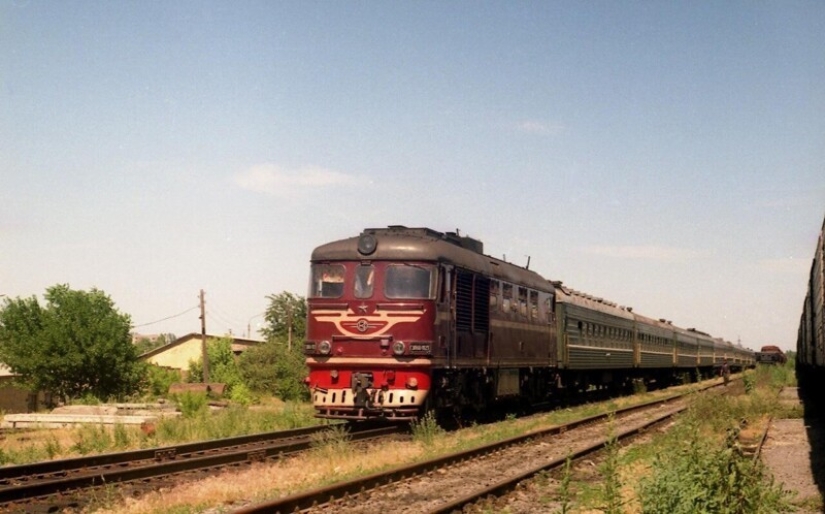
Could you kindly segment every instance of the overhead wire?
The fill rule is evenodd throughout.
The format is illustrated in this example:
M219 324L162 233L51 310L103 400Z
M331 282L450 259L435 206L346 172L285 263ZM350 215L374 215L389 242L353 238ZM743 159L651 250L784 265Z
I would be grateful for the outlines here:
M132 328L137 328L151 325L172 319L182 316L200 308L198 305L195 306L187 310L175 315L170 316L165 318L150 322L137 325L133 325Z

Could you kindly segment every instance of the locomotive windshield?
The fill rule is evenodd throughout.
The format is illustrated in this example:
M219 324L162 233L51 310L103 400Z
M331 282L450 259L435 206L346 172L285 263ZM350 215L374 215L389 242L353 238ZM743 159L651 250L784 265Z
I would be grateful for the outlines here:
M391 265L387 267L385 280L384 293L387 298L406 299L411 299L432 298L433 273L431 268L421 266L404 264L406 265Z
M345 269L343 265L337 264L317 264L312 266L310 290L309 297L332 298L337 298L342 296L344 291L344 279Z
M362 264L356 267L355 272L355 286L354 290L356 298L370 298L373 294L374 279L375 271L374 266Z
M309 292L309 298L341 298L346 294L362 299L372 298L375 294L376 278L379 278L378 286L380 291L382 281L384 297L390 299L426 299L433 298L435 270L429 266L406 264L391 264L384 267L371 264L363 264L353 265L321 263L312 265Z

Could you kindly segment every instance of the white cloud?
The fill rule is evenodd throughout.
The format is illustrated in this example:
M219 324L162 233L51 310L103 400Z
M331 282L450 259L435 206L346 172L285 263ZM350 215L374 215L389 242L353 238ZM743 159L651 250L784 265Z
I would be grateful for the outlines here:
M555 136L564 132L564 126L560 124L550 124L534 120L526 120L515 123L515 129L521 132L538 135L549 136Z
M586 253L616 258L638 260L648 260L664 262L685 262L693 259L706 257L709 254L706 252L675 247L666 247L654 245L640 245L638 246L593 246L583 247L582 251Z
M353 184L357 181L355 177L338 171L314 166L310 166L293 169L287 169L274 164L258 164L249 169L234 176L234 183L243 189L266 194L281 196L297 193L305 190Z

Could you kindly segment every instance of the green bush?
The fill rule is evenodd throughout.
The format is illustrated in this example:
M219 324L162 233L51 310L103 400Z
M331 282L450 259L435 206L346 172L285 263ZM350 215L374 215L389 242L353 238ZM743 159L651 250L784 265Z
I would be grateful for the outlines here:
M255 402L255 399L252 393L246 385L242 383L237 383L232 389L230 393L230 400L239 405L247 407Z
M206 394L188 391L173 396L173 400L177 403L183 417L189 419L201 417L208 412L208 400Z
M290 349L286 340L278 339L273 339L248 350L240 358L240 370L243 381L252 391L274 395L284 401L307 401L309 397L309 391L304 382L307 372L304 356L300 345L295 345Z
M729 430L727 439L720 445L711 438L702 436L697 418L692 418L683 428L673 435L672 441L681 441L681 444L670 444L669 451L656 453L651 468L654 474L641 480L638 491L644 514L693 514L699 512L719 514L763 514L788 511L788 500L781 488L768 478L762 463L743 456L736 445L736 430Z
M225 337L215 341L209 341L207 345L207 356L209 360L209 382L226 384L226 389L225 394L231 393L232 388L243 382L239 365L231 349L232 337ZM198 361L190 361L189 370L187 377L187 381L191 383L198 383L203 382L203 367L202 363L199 359Z
M437 436L441 435L445 432L443 428L439 426L433 411L428 411L424 416L415 421L411 425L412 434L414 440L420 442L426 446L431 446Z
M169 388L172 384L181 381L180 371L175 370L162 367L157 365L152 364L147 366L147 382L146 384L149 394L154 397L164 397L168 394Z

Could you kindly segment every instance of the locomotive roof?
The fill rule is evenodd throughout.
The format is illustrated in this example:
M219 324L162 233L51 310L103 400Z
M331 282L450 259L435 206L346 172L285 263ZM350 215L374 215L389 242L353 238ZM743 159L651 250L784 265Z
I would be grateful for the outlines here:
M410 228L402 226L391 226L387 228L367 228L358 236L325 244L315 248L311 255L312 262L336 261L364 261L368 260L389 261L422 261L451 263L464 268L483 273L494 278L505 280L550 292L554 291L554 286L538 273L483 253L483 243L478 240L451 232L443 233L427 228ZM372 246L365 248L359 247L372 238Z

